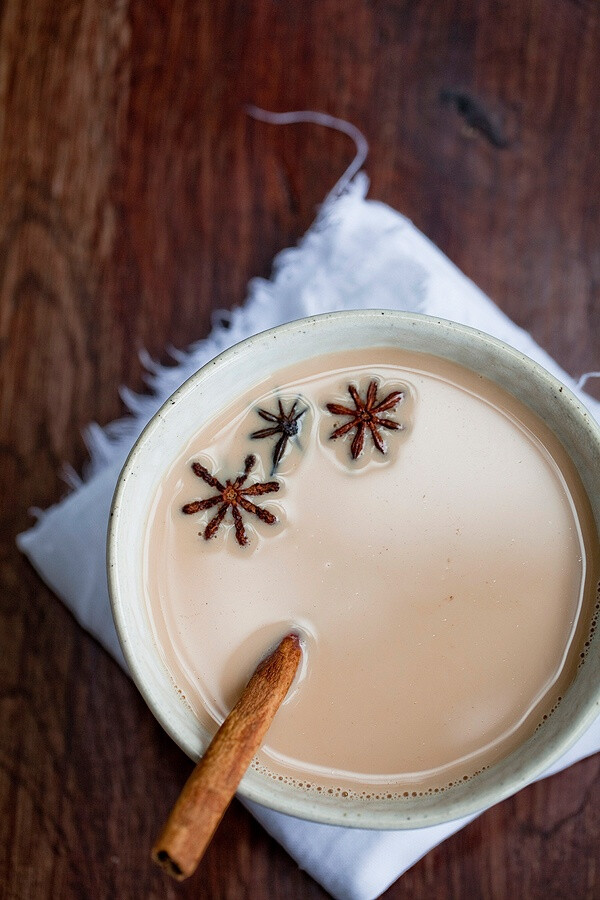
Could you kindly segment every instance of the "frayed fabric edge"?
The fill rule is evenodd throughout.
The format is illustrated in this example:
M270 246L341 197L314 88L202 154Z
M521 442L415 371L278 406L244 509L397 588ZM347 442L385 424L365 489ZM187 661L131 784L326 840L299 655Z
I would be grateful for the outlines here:
M144 381L150 390L149 394L138 394L125 385L120 388L119 393L127 411L125 415L103 426L93 421L83 430L83 437L89 456L80 475L68 463L63 466L61 476L68 489L67 496L78 491L93 478L103 472L120 457L124 458L147 423L169 397L192 375L222 352L256 332L247 325L254 318L256 309L270 309L271 327L288 320L283 309L277 309L276 284L303 266L303 257L311 251L315 238L338 221L337 209L347 200L365 200L370 181L364 172L358 172L345 187L344 193L323 203L313 224L294 247L284 248L274 257L270 279L254 277L249 283L247 295L243 304L231 310L215 310L212 316L212 329L209 335L183 350L172 346L167 346L166 351L176 366L159 364L144 348L138 354L145 371ZM28 511L37 520L30 530L35 529L54 506L45 510L35 507ZM17 543L21 550L23 542L18 539Z

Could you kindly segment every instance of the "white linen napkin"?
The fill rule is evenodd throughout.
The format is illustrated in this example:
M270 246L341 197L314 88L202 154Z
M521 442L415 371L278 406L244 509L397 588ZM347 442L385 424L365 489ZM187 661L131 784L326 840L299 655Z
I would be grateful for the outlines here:
M600 419L600 404L578 391L575 382L521 329L510 320L401 214L380 203L366 200L367 178L359 173L341 197L328 199L314 224L297 248L285 250L275 259L273 279L252 281L246 304L230 313L217 314L212 334L185 353L172 351L179 365L164 369L147 360L154 395L141 397L125 392L124 397L133 415L102 430L92 425L87 434L92 459L84 482L71 473L72 494L39 517L36 526L18 537L18 546L81 623L125 667L110 612L105 570L105 545L109 508L118 474L131 445L151 415L182 382L217 353L249 335L299 317L345 308L388 308L423 312L464 323L496 336L541 363L579 395L595 418ZM338 900L372 900L429 850L475 817L418 830L381 832L334 827L306 822L247 803L253 814L307 872ZM600 718L551 771L557 771L600 749Z

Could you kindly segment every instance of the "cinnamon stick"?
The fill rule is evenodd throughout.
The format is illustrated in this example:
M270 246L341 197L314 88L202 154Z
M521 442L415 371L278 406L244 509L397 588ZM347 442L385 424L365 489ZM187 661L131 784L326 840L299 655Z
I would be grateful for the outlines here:
M237 703L219 729L186 783L151 852L152 859L179 882L193 874L253 757L259 748L268 729L294 678L302 653L298 636L289 633L273 652L259 664Z

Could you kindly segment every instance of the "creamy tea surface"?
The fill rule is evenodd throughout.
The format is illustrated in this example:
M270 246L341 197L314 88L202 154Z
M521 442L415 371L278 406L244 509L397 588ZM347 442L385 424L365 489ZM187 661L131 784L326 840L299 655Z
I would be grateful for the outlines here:
M217 729L261 657L292 627L301 633L305 650L301 671L272 726L254 768L308 790L377 798L441 790L478 773L520 745L553 710L574 676L590 628L598 576L598 540L588 500L566 452L544 424L524 406L478 374L427 355L382 348L322 356L272 375L203 427L168 470L155 497L148 522L144 560L146 600L157 643L176 689L203 722Z

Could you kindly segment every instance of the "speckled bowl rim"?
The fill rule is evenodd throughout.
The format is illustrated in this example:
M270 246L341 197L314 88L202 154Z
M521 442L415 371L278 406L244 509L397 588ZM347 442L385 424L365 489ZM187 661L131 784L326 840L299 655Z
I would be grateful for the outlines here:
M131 451L120 474L111 507L107 548L108 585L115 625L130 674L157 720L193 760L206 748L208 738L187 706L187 724L182 719L182 705L171 683L172 703L166 704L158 697L169 677L157 647L141 646L148 636L137 631L134 616L143 617L144 598L132 583L136 552L129 545L127 528L140 527L141 510L132 513L127 501L143 479L144 461L152 441L159 441L175 410L190 399L203 383L207 384L254 356L268 353L268 346L306 342L306 335L335 341L339 350L362 346L389 346L431 353L459 363L490 378L514 394L545 419L564 444L581 475L600 531L600 428L586 408L570 390L535 361L488 334L454 322L424 315L386 310L357 310L328 313L290 322L248 338L224 351L191 376L163 405L146 426ZM586 661L556 712L533 737L504 760L463 785L433 796L376 802L343 800L283 785L250 769L239 787L239 796L277 811L321 823L376 829L407 829L441 824L476 813L511 795L541 775L569 749L600 713L600 652L597 632L589 649ZM317 348L312 354L302 353L297 359L328 352ZM265 374L263 369L254 379L257 384ZM380 340L364 337L380 333Z

